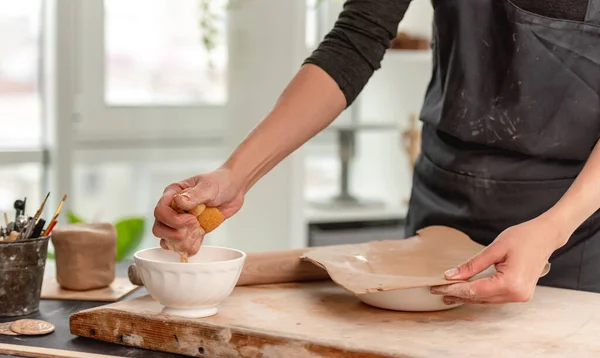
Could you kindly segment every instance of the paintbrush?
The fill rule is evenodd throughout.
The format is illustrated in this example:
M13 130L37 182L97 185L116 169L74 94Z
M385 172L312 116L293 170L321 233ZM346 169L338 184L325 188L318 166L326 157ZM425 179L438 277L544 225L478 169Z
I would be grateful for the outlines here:
M34 221L37 222L37 221L40 217L46 204L50 194L50 192L48 192L45 198L40 207L36 213L34 217Z
M67 194L65 194L54 215L50 221L49 220L49 225L47 229L44 231L43 236L47 236L51 230L51 229L53 226L53 224L56 220L67 198Z
M48 192L44 200L32 220L27 227L27 229L25 232L24 239L29 239L36 225L36 224L42 213L50 194L50 192Z
M45 220L42 218L40 218L36 224L31 234L31 238L38 238L41 236L43 229L45 225Z
M47 233L46 231L45 236L49 235L52 231L56 225L58 221L56 220L54 221L53 221L51 225L47 228Z

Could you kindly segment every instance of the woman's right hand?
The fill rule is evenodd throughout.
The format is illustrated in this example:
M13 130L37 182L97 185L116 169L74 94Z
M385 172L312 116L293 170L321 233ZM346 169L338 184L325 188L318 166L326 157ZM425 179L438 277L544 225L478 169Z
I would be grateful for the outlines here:
M243 203L245 194L261 178L296 149L313 137L340 115L346 106L346 98L334 79L316 65L307 64L302 67L283 93L273 109L265 119L261 121L218 170L205 174L195 176L167 187L155 208L153 234L160 239L163 248L194 255L199 251L205 233L193 215L178 212L171 207L172 201L180 210L189 210L201 204L218 208L226 219L238 212ZM180 192L190 189L184 193Z
M179 210L189 210L201 204L211 207L217 207L227 219L239 211L244 201L244 192L239 185L235 183L231 171L225 168L221 168L211 172L194 176L182 181L167 186L156 206L154 212L155 220L152 233L161 240L160 244L162 248L186 253L190 256L195 255L199 250L203 240L205 232L193 215L174 210L171 205L173 201Z

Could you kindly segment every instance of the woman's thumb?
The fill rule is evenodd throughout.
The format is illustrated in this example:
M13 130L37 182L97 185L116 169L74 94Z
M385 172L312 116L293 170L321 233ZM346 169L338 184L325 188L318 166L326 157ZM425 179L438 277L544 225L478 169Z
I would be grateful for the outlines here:
M201 182L192 187L184 190L173 197L173 200L177 208L184 210L190 210L201 204L203 204L209 201L214 199L213 186L205 182Z
M462 264L454 268L447 270L444 274L446 279L451 280L468 280L495 264L499 257L494 250L488 247Z

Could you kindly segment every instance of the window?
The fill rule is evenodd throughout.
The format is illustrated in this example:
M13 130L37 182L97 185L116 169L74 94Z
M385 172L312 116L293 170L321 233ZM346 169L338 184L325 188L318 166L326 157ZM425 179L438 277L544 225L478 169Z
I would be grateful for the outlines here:
M6 2L0 9L0 215L6 212L11 216L14 211L13 204L16 199L26 197L28 203L33 203L27 207L28 212L35 211L34 205L39 205L46 172L44 167L42 146L44 133L42 122L42 108L38 80L40 73L38 64L40 60L41 16L42 0Z
M41 1L30 0L7 2L0 9L0 148L11 148L40 147L42 134L41 108L38 90L38 72L40 28Z
M146 235L143 246L156 246L156 240L151 233L154 206L166 184L189 176L211 170L224 159L225 155L210 152L216 149L225 152L228 126L227 106L234 108L249 106L252 119L262 115L242 99L241 90L247 90L258 103L277 100L271 89L281 75L294 68L302 59L290 59L306 53L304 26L306 10L304 1L262 1L258 2L223 0L114 0L92 1L63 0L73 5L64 11L66 19L75 18L69 37L75 45L73 67L76 73L72 87L75 112L72 175L69 194L71 208L86 220L100 219L110 222L129 215L142 216L147 219ZM229 91L227 87L232 80L226 68L231 67L243 79L246 70L261 67L255 64L269 64L274 58L286 65L266 66L275 75L267 80L268 91L255 91L261 86L238 86ZM218 34L214 39L216 44L210 54L206 52L202 20L206 17L205 4L215 16L213 23ZM241 31L235 38L237 53L242 54L233 61L226 31ZM227 231L220 230L209 237L223 246L226 241L216 238ZM231 235L231 244L248 241L238 235Z
M319 16L318 18L319 10L319 0L306 0L306 30L306 45L308 49L312 49L317 45L318 41L318 25L317 27Z
M106 102L110 105L168 104L191 104L198 103L222 105L226 100L226 78L227 58L226 35L226 0L130 0L126 1L114 0L106 0L105 5L106 73Z
M11 216L14 211L13 205L16 199L20 199L27 198L27 213L31 215L36 211L43 198L41 194L42 190L43 167L40 163L23 163L19 164L4 165L0 166L0 218L6 212ZM2 219L0 226L4 226L4 219Z
M194 175L215 169L224 159L219 151L205 151L207 155L200 157L183 149L134 150L136 149L120 150L87 150L77 152L73 173L72 206L75 213L87 221L98 221L114 223L121 219L134 216L145 218L145 233L142 247L153 247L157 245L157 240L152 233L154 218L153 212L157 201L167 185ZM221 234L211 236L211 240L219 238Z
M227 74L226 0L126 0L76 1L77 12L82 20L77 25L77 51L79 58L75 65L79 70L77 77L77 110L79 120L75 124L78 146L94 141L94 145L108 141L135 143L142 141L175 141L183 138L201 141L222 136L226 126ZM208 48L205 43L207 37L214 46Z

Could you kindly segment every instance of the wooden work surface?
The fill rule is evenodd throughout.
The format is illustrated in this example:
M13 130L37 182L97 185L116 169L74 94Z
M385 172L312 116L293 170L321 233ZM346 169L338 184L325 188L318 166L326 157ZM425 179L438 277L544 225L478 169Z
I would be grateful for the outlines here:
M49 349L72 352L77 358L84 358L90 353L132 358L174 358L183 356L164 352L150 351L128 346L112 344L76 336L70 334L69 317L74 313L87 309L107 304L107 302L70 300L58 300L46 299L40 301L39 311L30 315L18 318L42 319L53 324L57 327L51 334L39 336L0 336L0 357L4 357L8 354L20 356L35 357L62 357L58 354L44 355L39 353L40 349ZM127 268L132 262L121 262L116 264L117 277L127 277ZM141 297L147 294L145 287L141 287L130 294L127 298ZM17 317L0 318L0 323L14 321ZM22 352L17 353L17 347L21 347ZM55 274L51 271L47 278ZM31 351L38 353L27 353ZM47 264L52 265L52 261Z
M116 302L137 289L139 287L132 284L127 277L116 277L112 283L107 287L99 289L84 291L75 291L62 289L55 278L46 278L43 282L41 293L41 299L66 300L89 301Z
M600 357L600 294L539 287L530 303L486 306L478 305L464 306L448 311L429 313L407 313L387 311L369 307L330 282L326 282L240 287L222 304L218 315L200 319L188 319L160 314L161 306L148 296L120 302L80 312L71 316L71 333L78 335L121 344L202 357L460 357Z

